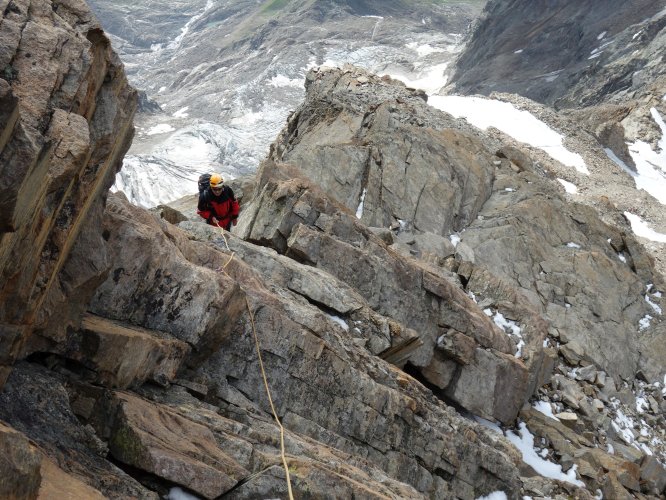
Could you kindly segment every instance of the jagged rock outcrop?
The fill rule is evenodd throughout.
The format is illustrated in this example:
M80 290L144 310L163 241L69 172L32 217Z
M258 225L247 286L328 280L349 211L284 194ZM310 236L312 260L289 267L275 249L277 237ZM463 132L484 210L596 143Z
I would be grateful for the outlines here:
M423 94L349 66L342 70L312 71L308 76L308 98L291 118L258 173L253 193L244 195L242 216L232 235L192 220L174 224L130 204L122 194L111 194L102 217L102 192L107 188L129 135L133 96L121 77L97 80L109 92L86 117L52 113L71 124L89 120L103 147L82 151L76 134L64 134L71 155L53 166L57 186L95 186L96 197L72 205L43 231L40 250L2 290L24 301L3 302L11 332L23 333L6 364L20 356L0 395L0 448L17 451L0 472L22 479L7 488L33 498L40 488L61 496L157 498L177 486L205 498L285 497L287 488L279 427L273 419L273 408L284 426L284 457L296 498L475 498L500 490L512 499L527 495L591 498L591 493L570 483L536 477L507 439L460 414L474 415L512 426L518 416L539 436L544 452L578 473L589 490L619 496L631 491L656 496L663 491L660 462L647 459L642 438L656 439L665 399L655 379L664 375L658 316L650 329L636 331L634 321L653 306L644 299L648 279L658 292L663 285L640 246L618 227L603 224L592 209L567 203L544 171L498 136L485 134L427 106ZM594 347L599 340L594 318L628 347L626 359ZM3 235L4 256L18 252L43 216L35 214L28 228ZM556 402L560 423L553 424L525 404L533 394ZM644 419L628 430L619 419L639 389ZM69 4L43 13L44 18L74 12ZM69 172L83 158L92 171ZM624 267L613 259L620 250L628 261ZM57 249L55 265L43 249ZM27 277L40 279L36 295ZM661 298L653 292L647 298L657 305ZM621 287L622 293L608 292L606 286ZM622 388L623 377L635 384Z
M586 376L599 385L586 384L578 397L565 400L579 417L582 429L592 433L601 426L604 431L578 449L575 462L584 470L597 470L598 462L589 466L585 450L608 442L617 443L622 411L612 402L627 395L621 385L649 372L649 381L659 384L665 374L655 366L664 363L663 349L650 347L664 342L659 335L660 319L647 329L644 318L658 316L663 280L644 251L623 224L609 225L591 208L565 201L560 186L549 178L548 170L500 136L484 136L426 108L417 93L351 68L311 73L308 78L308 101L296 111L272 150L272 159L290 164L265 165L260 172L256 194L237 230L245 239L273 247L286 255L329 272L353 286L376 308L420 332L422 339L433 319L415 326L408 317L412 311L420 319L428 318L415 302L406 310L400 301L391 302L385 275L391 276L393 255L382 256L379 271L365 253L372 239L349 230L354 211L363 223L369 201L371 221L379 211L383 227L392 223L396 233L383 236L393 249L454 271L467 292L481 305L470 303L465 309L480 307L506 329L521 346L520 355L530 375L523 388L528 395L553 368L574 379L573 385L583 384ZM425 200L425 212L448 214L450 204L407 196L397 209L386 203L378 211L372 201L383 198L344 181L350 169L356 172L380 171L373 186L391 183L390 174L409 181L408 172L419 159L405 161L405 155L386 154L396 148L378 131L393 129L409 151L412 139L427 163L446 170L448 157L426 152L447 149L446 138L456 137L454 133L436 133L428 128L453 128L479 151L497 151L497 156L485 152L492 174L488 195L457 238L461 241L453 252L441 245L442 254L429 255L420 249L423 228L438 230L403 219L400 213L418 214L414 207ZM478 371L464 361L471 344L458 342L455 331L437 335L437 346L431 358L419 358L433 347L432 339L412 355L407 367L414 366L435 392L481 415L485 411L474 401L458 397L456 387L490 398L474 384L481 376L485 385L503 370L494 371L492 359L477 355ZM318 202L311 184L319 183L329 196L347 207L340 215L323 217L334 204ZM388 168L358 160L367 150L390 159ZM339 144L324 133L321 119L344 137ZM645 439L661 449L658 426ZM425 137L443 140L442 146L424 147ZM591 476L598 486L611 481L596 473ZM399 278L402 293L409 289L406 278ZM406 122L414 128L408 133L401 132ZM449 226L440 236L448 237L454 228ZM345 158L344 163L330 162L328 158ZM374 99L378 94L385 100L379 106ZM604 214L604 220L614 220L613 214ZM640 447L627 437L627 445Z
M0 27L0 98L0 237L0 387L5 382L15 358L25 356L25 342L36 330L54 332L79 321L79 316L97 283L89 283L88 296L68 297L71 277L65 264L78 236L95 240L94 247L103 254L101 233L94 234L106 195L132 138L135 93L127 84L121 64L92 14L82 0L32 2L21 0L11 0L0 3L3 15ZM75 278L80 282L89 279L79 266Z
M449 275L433 268L424 268L389 249L387 245L342 208L330 202L319 190L296 178L283 181L270 180L270 169L280 169L267 162L260 174L266 183L237 229L247 240L270 245L289 256L325 271L358 291L370 308L418 332L423 345L407 358L412 365L423 368L426 378L459 404L485 417L507 422L512 421L526 397L528 372L524 365L513 356L514 343L486 317L463 291L448 281ZM443 337L451 339L455 347L450 348L448 364L435 352L447 350ZM483 384L470 384L484 369L489 373Z
M16 402L56 386L68 391L78 417L93 426L115 459L211 498L241 482L242 486L227 494L232 498L249 498L257 494L284 495L285 486L280 467L277 428L267 420L269 410L256 358L252 326L259 336L265 368L277 410L288 430L287 456L297 494L326 498L354 495L397 498L437 495L471 498L496 490L519 491L515 454L509 445L446 407L414 379L369 353L375 344L372 336L395 334L398 342L402 342L398 325L363 307L356 313L358 334L340 327L339 321L322 312L314 287L305 286L305 280L323 274L272 252L228 236L229 245L236 253L190 239L186 233L115 196L111 200L105 226L109 232L110 258L117 266L126 267L125 256L134 256L129 245L145 253L142 282L150 289L157 289L163 278L154 271L165 263L155 257L169 253L193 270L207 273L196 282L182 284L183 295L207 282L223 291L240 287L248 306L227 320L233 331L203 348L193 336L189 340L198 351L185 361L189 366L168 390L145 387L142 399L121 392L112 393L75 380L82 366L51 358L58 372L49 383L26 365L9 378L2 418L54 451L66 444L59 434L45 434L42 427L15 410ZM104 285L94 301L97 314L106 307L117 316L124 310L118 297L135 295L134 283L120 280L116 285L116 300L103 306ZM175 427L194 432L209 445L192 454L183 447ZM139 231L164 235L160 245L149 246L134 236ZM200 237L221 244L219 233L203 225ZM355 295L331 276L329 286L332 293ZM134 316L130 319L146 328L154 321L150 315ZM179 298L166 295L164 307L171 310ZM175 336L180 333L177 319L165 331ZM205 295L192 295L191 303L205 303ZM113 490L96 483L101 492L114 497ZM114 240L126 242L122 251L114 247ZM371 336L366 343L353 340L365 334ZM207 402L203 403L186 393L184 387ZM219 296L218 308L225 310L225 297ZM215 338L215 326L208 325L208 333ZM272 280L269 270L282 274ZM190 474L179 473L186 463ZM106 282L114 283L114 269ZM33 383L45 389L28 388ZM171 424L161 427L166 418Z

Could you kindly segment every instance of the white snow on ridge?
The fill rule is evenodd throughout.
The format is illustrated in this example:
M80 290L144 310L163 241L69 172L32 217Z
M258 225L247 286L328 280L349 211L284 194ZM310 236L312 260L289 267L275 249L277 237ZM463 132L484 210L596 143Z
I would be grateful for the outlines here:
M666 243L666 234L656 232L651 228L648 225L642 218L637 215L625 211L624 214L630 223L633 231L636 235L653 241Z
M636 165L637 174L633 174L638 189L643 189L654 197L661 203L666 205L666 124L656 108L651 108L651 114L659 126L662 132L662 136L658 144L661 151L658 153L653 150L648 143L642 141L638 141L629 144L629 151Z
M534 448L534 437L527 428L525 422L520 422L518 431L519 435L510 431L506 432L506 436L521 452L523 461L532 467L538 473L543 476L561 480L581 487L585 487L584 483L576 478L576 468L575 464L567 473L563 473L561 465L545 460L537 454Z
M578 189L576 185L563 179L557 177L557 181L561 183L563 186L566 192L570 194L576 194L578 190Z
M517 140L542 149L552 157L565 165L573 167L578 171L585 174L590 174L581 156L566 149L563 144L563 136L538 119L527 111L518 110L511 103L478 97L448 96L431 96L428 101L431 106L451 114L456 117L462 117L475 126L484 130L492 126L506 133Z
M387 73L390 77L401 81L410 87L424 90L429 95L437 92L446 85L448 77L444 76L444 72L448 65L448 63L443 63L428 67L425 71L419 72L415 79L401 74L393 73Z

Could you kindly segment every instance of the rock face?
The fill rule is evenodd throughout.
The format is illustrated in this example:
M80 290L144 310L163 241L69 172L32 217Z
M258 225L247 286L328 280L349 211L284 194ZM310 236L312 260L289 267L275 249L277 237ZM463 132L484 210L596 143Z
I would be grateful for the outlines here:
M4 383L14 359L21 355L27 338L36 330L52 330L78 320L85 302L74 303L65 295L69 285L65 263L78 236L95 239L96 248L100 248L101 236L89 234L99 225L94 214L101 214L104 199L132 138L135 94L128 86L118 59L96 21L82 1L36 2L13 0L2 4L3 16L0 26L0 99L2 103L0 122L0 302L0 386ZM86 280L85 273L77 272L76 280Z
M485 134L427 106L423 93L352 67L309 72L306 99L291 117L244 197L241 218L231 234L196 221L171 222L183 217L144 210L130 204L122 194L111 194L102 215L103 195L72 206L50 226L62 246L49 247L49 230L33 259L50 257L44 249L56 248L59 261L37 261L3 285L3 307L19 315L5 328L13 335L4 364L13 365L0 396L0 448L11 458L0 463L8 495L157 499L177 486L204 498L279 498L287 496L287 470L295 498L476 498L501 490L513 499L524 495L587 498L599 488L609 496L662 494L664 397L660 322L639 330L641 315L659 305L663 284L649 258L621 225L605 224L591 208L568 203L544 170L502 136ZM538 478L506 438L476 421L514 425L517 419L539 437L540 453L556 460L585 483ZM132 92L123 87L129 102L106 96L95 110L107 118L106 150L82 155L97 166L97 194L108 185L126 142L117 143L113 127L130 130L122 118L133 110ZM558 422L526 404L535 394L561 418ZM28 268L45 288L27 288L22 306L18 301ZM18 227L1 239L18 252ZM101 79L101 88L121 89L124 79ZM73 153L58 165L67 171L80 157ZM613 351L599 339L612 338L624 349ZM79 230L63 233L66 221L73 216ZM64 7L43 11L46 17L72 10ZM616 259L619 249L628 257L622 266ZM654 447L655 460L646 459L648 446ZM61 145L78 137L65 133Z

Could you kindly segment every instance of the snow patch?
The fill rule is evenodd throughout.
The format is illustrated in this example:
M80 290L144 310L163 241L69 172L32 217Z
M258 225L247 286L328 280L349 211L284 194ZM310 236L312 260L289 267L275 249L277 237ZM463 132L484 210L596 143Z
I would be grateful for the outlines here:
M431 45L425 44L420 45L416 42L412 42L407 44L406 43L406 47L415 51L416 51L419 57L420 58L433 53L437 53L446 52L446 49L438 47L432 47Z
M343 319L338 316L332 315L327 315L328 317L336 323L340 325L345 331L349 331L349 326Z
M624 214L629 221L633 232L638 236L654 241L659 242L666 243L666 234L656 232L651 228L648 225L642 218L637 215L625 211Z
M481 425L491 430L500 434L503 434L503 432L497 423L491 421L478 416L473 416L474 420Z
M563 179L557 177L557 181L561 183L567 193L573 194L577 194L578 189L576 185Z
M449 237L450 240L454 247L454 248L457 247L458 243L460 243L461 239L461 237L457 234L451 234Z
M446 85L448 78L443 74L449 63L436 64L438 65L429 66L424 70L417 73L415 78L409 77L403 74L393 73L388 73L388 76L401 81L409 87L423 90L429 95L437 92Z
M551 403L546 401L537 401L533 406L533 408L552 419L559 421L559 418L555 417L554 412L553 414Z
M273 77L272 78L269 83L272 86L278 88L289 87L302 88L304 84L303 80L299 79L291 79L286 76L280 74Z
M178 487L172 487L165 499L166 500L200 500L200 497L191 494L184 491Z
M514 51L514 54L519 54L523 52L523 49L519 49L519 50Z
M458 117L464 118L473 125L484 130L492 126L506 133L515 139L543 150L553 158L568 166L574 167L577 171L589 175L589 171L582 157L578 154L570 151L564 147L563 142L564 137L527 111L519 110L510 103L496 100L478 97L450 96L431 96L428 101L431 106Z
M637 173L633 174L638 189L643 189L654 197L662 204L666 204L666 124L657 110L653 107L650 111L653 118L659 126L662 132L662 136L658 143L659 153L655 152L648 143L641 141L637 141L634 143L628 143L630 154L636 165Z
M485 496L479 497L475 500L508 500L508 498L505 492L501 491L495 491Z
M578 244L574 242L570 242L565 245L569 248L581 249L581 245Z
M648 401L643 397L637 397L636 400L636 411L639 413L644 413L645 411L650 409Z
M246 127L254 124L262 120L263 114L262 112L255 112L251 111L239 116L235 117L231 119L229 123L232 125Z
M607 33L607 31L604 31L597 36L597 40L600 40L604 38Z
M517 350L514 357L520 358L522 355L522 348L526 345L521 332L521 328L513 321L507 320L499 311L494 314L490 308L486 308L483 312L488 316L492 318L495 324L513 338L517 345L516 346Z
M639 321L639 331L645 330L645 329L649 328L651 320L652 320L652 316L648 315L646 315L640 320Z
M576 465L572 466L567 473L563 473L561 465L545 460L539 456L534 448L534 437L530 432L524 422L519 422L518 434L512 431L507 431L506 436L521 452L523 461L532 467L538 473L543 476L568 482L580 487L585 487L584 483L576 478Z
M644 295L646 296L644 297L646 301L653 309L656 313L660 315L662 314L662 310L660 306L657 304L651 301L649 296L648 295Z
M190 115L189 114L185 112L189 109L189 106L185 106L174 113L171 115L174 117L180 118L181 117L187 117Z

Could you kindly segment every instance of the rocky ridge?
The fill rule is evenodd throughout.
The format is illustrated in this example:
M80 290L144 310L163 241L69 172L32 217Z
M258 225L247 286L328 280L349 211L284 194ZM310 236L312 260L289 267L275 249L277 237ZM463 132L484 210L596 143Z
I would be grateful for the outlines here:
M22 348L0 395L0 446L15 451L2 476L21 480L2 484L11 493L33 498L42 487L89 496L156 498L176 485L205 498L250 498L287 495L278 427L273 421L256 353L259 348L275 406L286 429L285 449L294 491L298 498L475 498L501 489L511 498L534 496L591 498L598 488L607 497L663 495L664 419L662 324L651 303L660 306L663 280L625 223L609 224L590 207L570 202L542 163L501 135L486 134L427 105L424 94L390 79L349 67L308 73L306 102L293 113L254 180L237 185L244 194L242 216L232 234L217 231L197 221L181 221L177 227L160 216L182 218L165 207L153 214L129 204L122 195L111 195L102 220L91 213L56 278L68 307L42 309L41 325L21 340ZM586 488L536 475L506 438L466 417L473 415L512 426L518 417L537 436L539 449L575 474ZM532 410L532 396L557 403L558 421ZM607 331L626 351L626 357L598 343ZM642 331L638 323L647 311L655 320ZM111 108L133 112L133 100ZM112 175L100 168L100 184ZM123 88L123 78L108 79Z
M458 60L447 92L489 95L519 103L571 138L586 134L590 135L631 174L637 172L632 150L644 141L657 153L664 147L659 142L663 135L663 120L656 117L666 115L664 100L666 85L664 58L666 38L666 10L662 2L640 1L630 4L614 1L599 5L569 1L558 3L489 1ZM606 196L613 203L636 210L645 210L643 215L660 233L666 231L662 209L655 210L642 194L632 200L622 189L618 190L615 185L625 185L625 174L616 169L613 182L606 182L601 189L597 180L591 188L594 197ZM541 108L530 101L548 105ZM525 36L515 37L517 32L523 32Z

